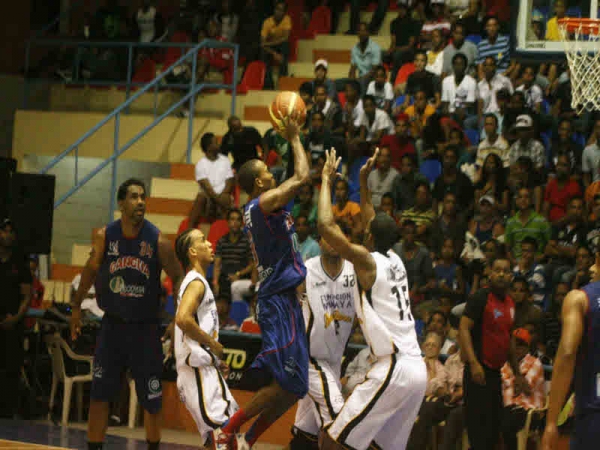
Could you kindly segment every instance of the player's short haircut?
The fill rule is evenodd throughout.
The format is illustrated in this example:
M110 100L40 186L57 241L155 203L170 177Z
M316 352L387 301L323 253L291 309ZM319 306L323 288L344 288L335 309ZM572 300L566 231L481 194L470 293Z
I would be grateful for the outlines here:
M239 183L243 190L249 195L253 193L255 185L255 179L259 176L261 168L261 161L257 159L251 159L242 165L242 167L240 168L238 177Z
M120 201L125 200L129 186L138 186L142 188L145 195L146 191L146 187L143 181L139 179L134 178L130 178L121 184L118 189L117 196L117 200Z
M191 264L188 253L190 247L192 243L192 238L191 233L196 229L192 228L185 231L176 238L175 245L175 249L176 255L180 263L186 271Z
M213 132L208 132L203 134L200 141L200 145L204 153L207 153L207 150L215 136Z
M375 216L371 222L370 231L373 238L375 250L384 255L391 249L398 239L398 227L394 219L385 213L379 212Z
M465 54L460 52L457 52L452 58L453 59L451 61L453 65L457 59L462 59L465 66L468 64L468 60Z
M231 208L233 209L229 209L227 215L227 220L229 220L230 219L232 214L237 214L241 217L243 217L242 213L239 209L235 208Z

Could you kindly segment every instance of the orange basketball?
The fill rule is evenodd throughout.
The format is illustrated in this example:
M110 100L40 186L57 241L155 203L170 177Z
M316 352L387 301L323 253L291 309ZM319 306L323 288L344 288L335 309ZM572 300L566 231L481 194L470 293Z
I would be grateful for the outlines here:
M299 126L303 126L306 120L307 113L305 104L299 94L289 91L285 91L277 94L277 96L269 107L270 120L275 130L282 132L285 126L284 118L285 119L289 117L295 119Z

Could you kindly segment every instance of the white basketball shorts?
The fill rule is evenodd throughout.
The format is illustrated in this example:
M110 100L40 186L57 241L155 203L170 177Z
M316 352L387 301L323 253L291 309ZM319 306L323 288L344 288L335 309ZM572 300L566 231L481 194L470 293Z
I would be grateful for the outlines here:
M210 432L219 427L237 410L238 406L229 389L223 377L215 366L195 367L183 365L177 368L178 375L177 380L177 385L181 400L185 405L196 423L203 442L208 438Z
M320 361L310 357L309 362L309 390L307 395L299 401L295 419L294 427L308 434L317 436L320 429L333 421L344 405L344 400L341 391L340 377L339 370L334 370L327 361Z
M369 371L364 382L358 385L347 399L344 406L327 431L332 438L346 447L357 450L366 450L373 441L375 447L387 450L404 450L424 397L427 380L426 367L421 357L408 357L395 354L379 358Z

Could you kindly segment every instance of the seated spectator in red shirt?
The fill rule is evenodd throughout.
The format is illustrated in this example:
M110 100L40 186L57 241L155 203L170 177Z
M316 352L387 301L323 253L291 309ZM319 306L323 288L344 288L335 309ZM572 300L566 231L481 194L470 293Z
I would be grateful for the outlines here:
M388 135L383 137L379 142L380 147L387 147L390 149L391 161L391 166L396 170L401 171L402 161L403 155L410 154L414 155L416 153L413 141L409 134L409 120L407 114L399 114L396 120L395 129L395 135Z
M242 323L240 327L240 331L246 333L252 334L256 334L260 335L261 333L260 327L257 322L256 317L256 308L257 296L255 295L252 299L250 303L250 314Z
M214 68L223 74L223 84L231 84L233 80L233 53L231 49L227 48L202 47L198 54L198 59L197 82L201 82L209 72L210 68ZM223 42L227 42L227 39L221 35L220 29L220 25L215 19L211 19L208 23L206 29L206 38Z
M571 198L582 195L579 183L571 178L571 162L568 154L562 154L558 156L556 164L556 177L552 178L547 184L545 189L543 209L543 215L552 223L559 221L565 217L567 205Z

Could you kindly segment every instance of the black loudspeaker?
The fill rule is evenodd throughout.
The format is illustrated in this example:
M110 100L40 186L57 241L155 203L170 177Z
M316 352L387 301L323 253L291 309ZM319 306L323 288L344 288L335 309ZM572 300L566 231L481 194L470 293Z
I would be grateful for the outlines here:
M55 179L55 175L45 175L21 173L14 173L11 178L10 189L9 216L13 222L20 248L23 252L31 254L50 254L53 222Z

